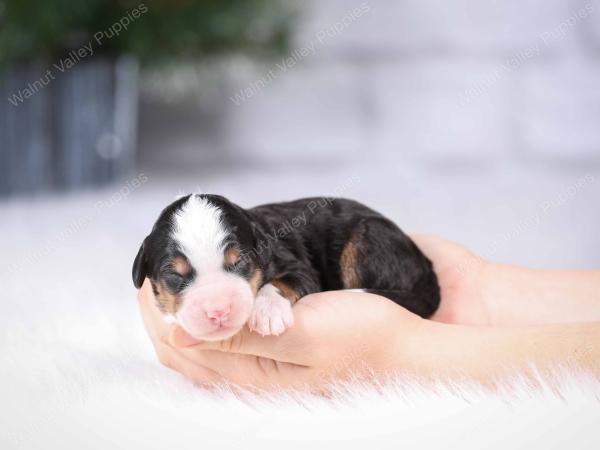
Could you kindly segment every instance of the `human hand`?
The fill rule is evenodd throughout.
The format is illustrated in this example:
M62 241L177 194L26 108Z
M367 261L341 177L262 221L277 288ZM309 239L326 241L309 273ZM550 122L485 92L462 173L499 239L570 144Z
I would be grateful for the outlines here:
M490 274L492 264L484 260L458 244L436 236L421 234L415 234L410 236L421 250L433 263L441 290L441 301L438 309L431 319L440 322L469 325L491 325L492 322L486 302L485 291L486 282Z
M149 283L145 283L138 295L143 319L161 362L199 385L228 382L246 387L267 388L307 388L314 391L326 391L328 383L357 377L373 380L377 375L398 372L414 377L420 382L430 379L470 380L492 388L506 376L517 373L536 383L540 374L551 376L556 367L578 367L596 377L600 377L600 333L600 323L513 327L485 327L450 325L422 319L382 297L370 294L342 291L334 291L315 294L306 297L294 307L296 324L282 335L262 337L246 328L229 340L197 342L177 326L167 324L156 307Z
M150 284L146 281L139 292L138 298L143 319L160 361L197 383L232 382L239 385L263 388L274 387L307 387L311 389L320 389L331 381L347 379L351 376L372 375L372 371L387 371L401 368L405 349L418 336L423 336L426 321L382 297L370 294L344 291L332 291L306 296L293 307L295 324L281 336L261 336L245 327L235 336L227 340L214 342L198 342L185 333L182 328L166 324L161 314L155 306Z
M384 298L369 294L341 291L319 293L305 297L293 307L296 324L281 336L262 337L246 328L229 340L217 342L196 342L180 328L166 323L155 305L149 282L145 282L138 296L144 322L161 362L197 383L230 382L258 387L298 387L323 388L328 382L377 371L387 372L397 370L420 376L450 375L454 371L487 384L511 367L525 373L531 364L549 368L567 361L588 369L597 375L600 347L587 345L598 340L599 323L522 328L523 325L571 321L591 321L600 319L598 297L600 278L599 271L540 271L492 263L482 260L461 246L434 236L412 235L415 242L433 262L442 289L442 301L432 320L454 324L448 325L422 319ZM564 307L564 299L571 299L568 314ZM504 325L499 329L488 325Z
M600 321L600 270L540 270L486 261L457 244L435 236L423 235L411 235L412 239L432 261L441 287L441 302L438 310L431 319L437 321L455 324L487 326L523 326L559 323L587 322Z

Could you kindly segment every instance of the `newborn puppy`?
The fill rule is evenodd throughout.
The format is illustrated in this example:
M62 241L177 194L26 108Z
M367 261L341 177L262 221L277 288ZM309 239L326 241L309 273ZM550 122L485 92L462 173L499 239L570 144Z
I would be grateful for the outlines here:
M132 272L134 285L139 289L147 276L150 280L158 307L167 317L180 325L193 337L203 340L220 340L233 336L247 323L251 329L263 335L278 335L294 324L291 305L307 294L326 290L359 289L383 296L423 317L432 316L440 303L440 289L431 263L416 246L395 224L378 213L355 201L335 198L311 198L244 209L217 195L193 194L178 199L162 211L151 232L144 240L134 261Z

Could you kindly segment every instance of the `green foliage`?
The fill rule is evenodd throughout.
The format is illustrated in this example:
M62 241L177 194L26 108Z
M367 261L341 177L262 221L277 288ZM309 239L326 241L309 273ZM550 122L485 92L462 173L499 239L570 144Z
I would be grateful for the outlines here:
M203 57L237 51L256 52L262 55L286 50L291 25L295 15L286 0L144 0L140 1L124 0L0 0L0 66L40 58L58 58L71 51L92 43L95 54L113 55L128 53L138 56L143 62Z

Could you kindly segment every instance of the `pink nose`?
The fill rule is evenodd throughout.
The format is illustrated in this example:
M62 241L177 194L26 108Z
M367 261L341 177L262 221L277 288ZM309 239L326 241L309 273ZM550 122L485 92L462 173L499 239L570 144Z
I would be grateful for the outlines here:
M206 315L211 321L215 322L219 321L223 321L227 319L229 315L230 311L230 306L228 306L224 308L214 309L206 311Z

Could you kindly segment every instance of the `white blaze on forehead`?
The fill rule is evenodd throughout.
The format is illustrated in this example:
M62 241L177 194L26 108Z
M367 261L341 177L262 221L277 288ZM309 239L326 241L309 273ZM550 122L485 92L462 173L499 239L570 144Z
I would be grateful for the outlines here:
M193 194L174 216L173 238L178 242L181 250L196 270L202 272L216 270L222 267L224 247L228 233L222 220L222 211L206 199Z

